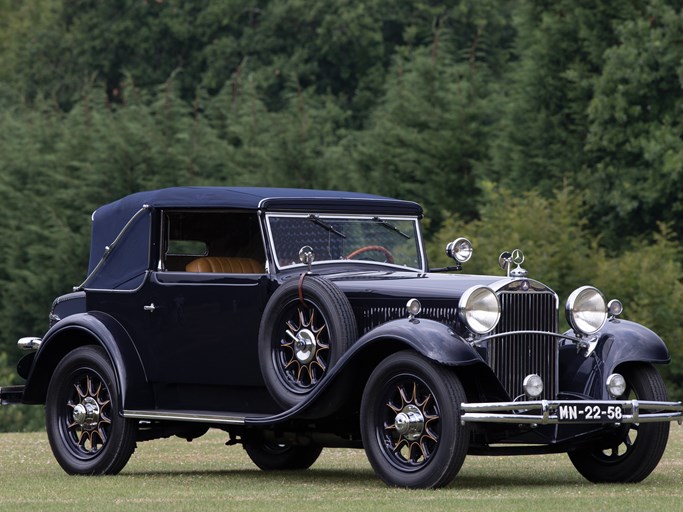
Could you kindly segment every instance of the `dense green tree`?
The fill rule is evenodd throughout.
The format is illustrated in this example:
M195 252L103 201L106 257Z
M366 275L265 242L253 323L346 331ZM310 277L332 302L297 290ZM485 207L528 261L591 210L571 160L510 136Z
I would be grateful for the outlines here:
M438 221L440 209L449 205L469 218L474 215L477 189L473 171L474 161L481 158L485 147L483 131L485 109L480 108L486 86L478 81L467 64L457 64L444 57L433 59L428 50L420 50L396 62L394 75L389 79L383 103L373 114L368 129L354 134L347 142L352 160L352 170L358 187L369 191L418 201L424 204L434 220Z
M587 110L593 91L593 81L602 68L603 54L606 49L617 42L614 31L615 21L639 15L637 4L611 0L598 1L590 0L529 1L521 0L515 16L515 25L517 29L516 54L519 60L511 68L509 85L504 90L504 115L500 117L501 136L492 142L494 149L490 176L516 190L527 190L537 187L547 195L560 185L565 176L572 177L585 165L584 147L588 129Z
M491 142L493 146L491 166L483 170L482 175L518 191L535 188L548 195L566 179L574 181L579 192L586 194L594 233L603 232L603 242L613 250L628 246L629 239L656 230L657 220L675 221L680 234L679 176L683 161L679 115L683 92L681 77L682 44L679 37L683 15L679 1L653 0L626 3L615 0L564 0L549 2L522 1L514 21L518 31L516 51L519 61L513 66L500 120L500 137Z
M650 1L640 16L621 21L616 28L618 43L605 50L602 72L595 82L595 91L587 110L588 130L585 149L589 160L580 177L586 187L593 219L613 243L625 234L647 233L657 230L657 221L672 222L676 233L683 234L683 62L683 13L680 2L675 9L662 0Z

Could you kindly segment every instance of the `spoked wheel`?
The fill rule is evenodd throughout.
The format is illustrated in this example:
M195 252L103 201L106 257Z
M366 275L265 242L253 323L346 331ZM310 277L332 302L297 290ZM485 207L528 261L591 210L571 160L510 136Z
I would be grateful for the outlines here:
M623 424L601 440L568 453L570 459L577 470L590 481L598 483L602 482L613 483L639 482L648 476L655 468L663 455L668 439L670 423L658 423ZM628 399L663 401L668 400L664 383L656 369L651 364L627 366L621 372L627 383L627 390L621 398Z
M296 446L263 441L261 442L245 442L244 448L252 461L263 471L304 470L309 468L318 458L322 451L322 447L316 445L306 446Z
M367 252L379 252L383 254L385 258L385 262L390 263L394 263L394 258L392 253L388 249L383 246L377 245L368 245L360 248L354 251L347 255L346 259L352 259L358 256Z
M460 423L459 405L465 401L465 393L457 376L446 368L411 351L395 353L383 361L372 374L366 385L361 404L361 434L366 453L373 468L380 478L389 485L413 488L431 488L444 486L451 482L463 464L467 452L469 440L469 430Z
M68 474L116 474L125 466L136 447L136 423L118 416L119 399L117 395L115 376L107 356L101 348L93 346L84 346L71 351L58 365L50 381L46 402L46 426L49 441L56 460Z
M274 399L283 407L288 408L300 402L318 385L354 340L356 335L355 318L347 298L336 286L330 282L308 275L302 282L292 281L285 283L274 293L265 310L259 334L259 360L266 385Z

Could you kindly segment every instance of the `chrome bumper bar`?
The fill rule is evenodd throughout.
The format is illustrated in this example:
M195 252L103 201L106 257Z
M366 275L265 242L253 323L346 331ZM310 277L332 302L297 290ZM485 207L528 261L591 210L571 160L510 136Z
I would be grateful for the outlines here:
M679 425L683 423L683 408L680 402L641 401L637 400L585 400L542 400L536 401L487 403L461 403L461 421L463 425L467 423L500 423L537 425L558 424L610 424L664 422L677 421Z

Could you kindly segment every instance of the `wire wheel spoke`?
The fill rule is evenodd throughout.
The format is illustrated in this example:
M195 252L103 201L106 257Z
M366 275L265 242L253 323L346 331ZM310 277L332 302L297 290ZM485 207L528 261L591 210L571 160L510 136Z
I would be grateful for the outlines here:
M402 378L392 385L386 396L383 409L384 420L381 427L386 445L395 461L401 465L416 467L427 463L438 445L439 439L438 433L440 416L432 394L428 387L417 378Z
M298 304L284 317L288 319L283 322L285 327L284 331L280 336L277 356L278 366L285 381L293 389L307 389L316 385L324 376L329 366L329 355L330 345L324 334L328 331L324 318L317 308L309 304L304 305Z
M70 395L66 401L63 419L65 437L70 440L74 451L82 456L95 456L106 444L108 439L112 421L109 411L111 404L111 399L107 387L98 375L89 371L74 376Z

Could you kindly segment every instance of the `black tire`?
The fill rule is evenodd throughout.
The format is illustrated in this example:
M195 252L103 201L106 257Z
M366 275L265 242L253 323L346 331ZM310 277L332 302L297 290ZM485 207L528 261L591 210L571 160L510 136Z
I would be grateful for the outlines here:
M89 475L116 474L125 466L136 447L136 423L119 416L119 403L115 375L108 357L102 348L95 346L82 346L68 353L58 364L51 378L46 397L46 428L50 446L57 461L66 473Z
M665 450L668 438L670 423L657 423L624 424L601 440L568 453L570 460L582 476L594 483L628 483L642 481L655 469ZM626 366L619 371L627 381L627 390L621 398L645 400L667 401L667 394L663 380L655 368L649 364Z
M388 485L411 488L437 488L449 484L460 469L464 461L469 446L469 429L460 423L460 404L466 401L465 392L456 374L449 369L433 362L412 351L404 351L389 356L373 372L365 387L361 405L361 435L367 456L376 474ZM402 424L399 432L399 420Z
M245 443L243 447L254 464L264 471L306 470L318 459L322 451L322 447L314 445L306 446L296 446L267 442L257 442L253 443Z
M259 331L259 361L265 384L275 401L286 410L299 403L317 386L356 338L357 332L355 318L348 300L341 290L326 280L306 275L301 285L301 296L299 292L299 281L293 280L283 284L274 292L265 309Z

